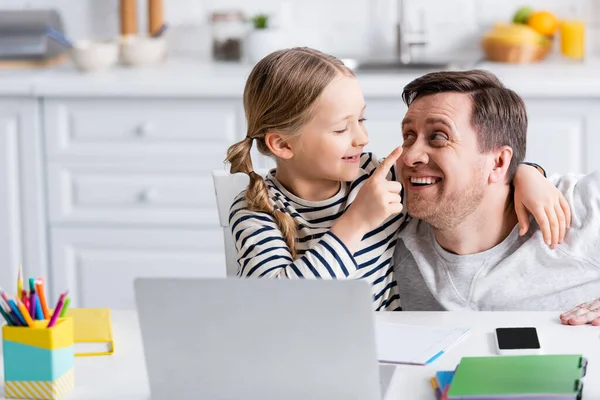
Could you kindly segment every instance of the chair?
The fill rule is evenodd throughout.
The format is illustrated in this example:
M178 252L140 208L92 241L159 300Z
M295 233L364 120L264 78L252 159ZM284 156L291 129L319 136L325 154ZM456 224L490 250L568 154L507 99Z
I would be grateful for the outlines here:
M238 269L237 252L229 224L230 207L234 199L241 191L245 190L249 182L249 177L244 173L232 174L225 170L213 170L213 181L216 197L220 223L223 230L227 276L235 276ZM268 172L268 170L257 170L256 172L264 177Z

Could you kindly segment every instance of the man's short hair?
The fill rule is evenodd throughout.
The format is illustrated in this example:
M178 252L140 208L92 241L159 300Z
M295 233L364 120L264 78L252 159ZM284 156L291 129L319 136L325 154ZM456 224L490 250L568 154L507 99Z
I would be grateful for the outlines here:
M471 122L478 135L478 143L479 151L483 153L491 151L503 146L508 146L512 148L513 154L507 173L508 182L511 182L518 165L524 160L526 151L527 116L524 102L515 92L505 87L495 75L487 71L481 70L472 70L468 71L447 71L430 73L414 80L404 87L402 97L407 106L420 97L432 94L451 92L465 93L470 95L473 104Z

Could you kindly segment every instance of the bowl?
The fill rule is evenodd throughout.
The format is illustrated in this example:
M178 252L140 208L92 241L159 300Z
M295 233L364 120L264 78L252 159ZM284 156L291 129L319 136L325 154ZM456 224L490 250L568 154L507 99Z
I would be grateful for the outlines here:
M163 36L157 37L133 36L125 36L121 41L121 62L126 65L133 66L152 66L165 60L167 53L167 39Z
M118 62L119 47L117 42L108 40L104 41L81 40L75 42L70 52L71 59L76 67L81 71L86 72L95 72L108 70Z
M487 60L496 62L515 63L532 63L544 60L553 48L552 41L542 44L509 44L489 39L483 39L481 45L484 53Z

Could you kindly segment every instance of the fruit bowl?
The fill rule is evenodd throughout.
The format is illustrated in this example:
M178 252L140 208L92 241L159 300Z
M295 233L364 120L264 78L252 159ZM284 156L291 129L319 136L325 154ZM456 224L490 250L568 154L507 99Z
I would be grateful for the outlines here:
M516 63L532 63L544 60L551 51L553 46L551 41L545 44L513 44L487 38L484 38L481 43L481 46L487 60L495 62Z
M498 23L492 29L485 33L481 41L481 46L487 60L496 62L517 63L527 63L538 62L544 59L551 51L553 47L553 39L547 36L542 35L526 25L518 24L510 24Z

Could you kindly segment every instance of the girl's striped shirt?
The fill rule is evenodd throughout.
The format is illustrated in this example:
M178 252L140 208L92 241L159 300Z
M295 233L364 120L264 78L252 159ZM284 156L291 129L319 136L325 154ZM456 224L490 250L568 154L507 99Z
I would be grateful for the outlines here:
M359 176L354 182L342 182L339 192L328 200L312 202L301 199L289 192L274 178L275 170L270 171L265 179L274 207L290 215L298 224L296 248L298 257L294 260L274 219L270 214L248 210L244 191L238 195L231 206L229 219L237 251L238 267L238 277L249 277L327 279L365 279L372 285L374 310L400 310L400 301L393 271L392 258L399 228L405 218L405 212L389 217L384 223L364 236L357 251L353 255L330 229L333 224L351 205L359 190L381 162L370 153L362 153ZM396 180L395 168L392 168L386 179Z

